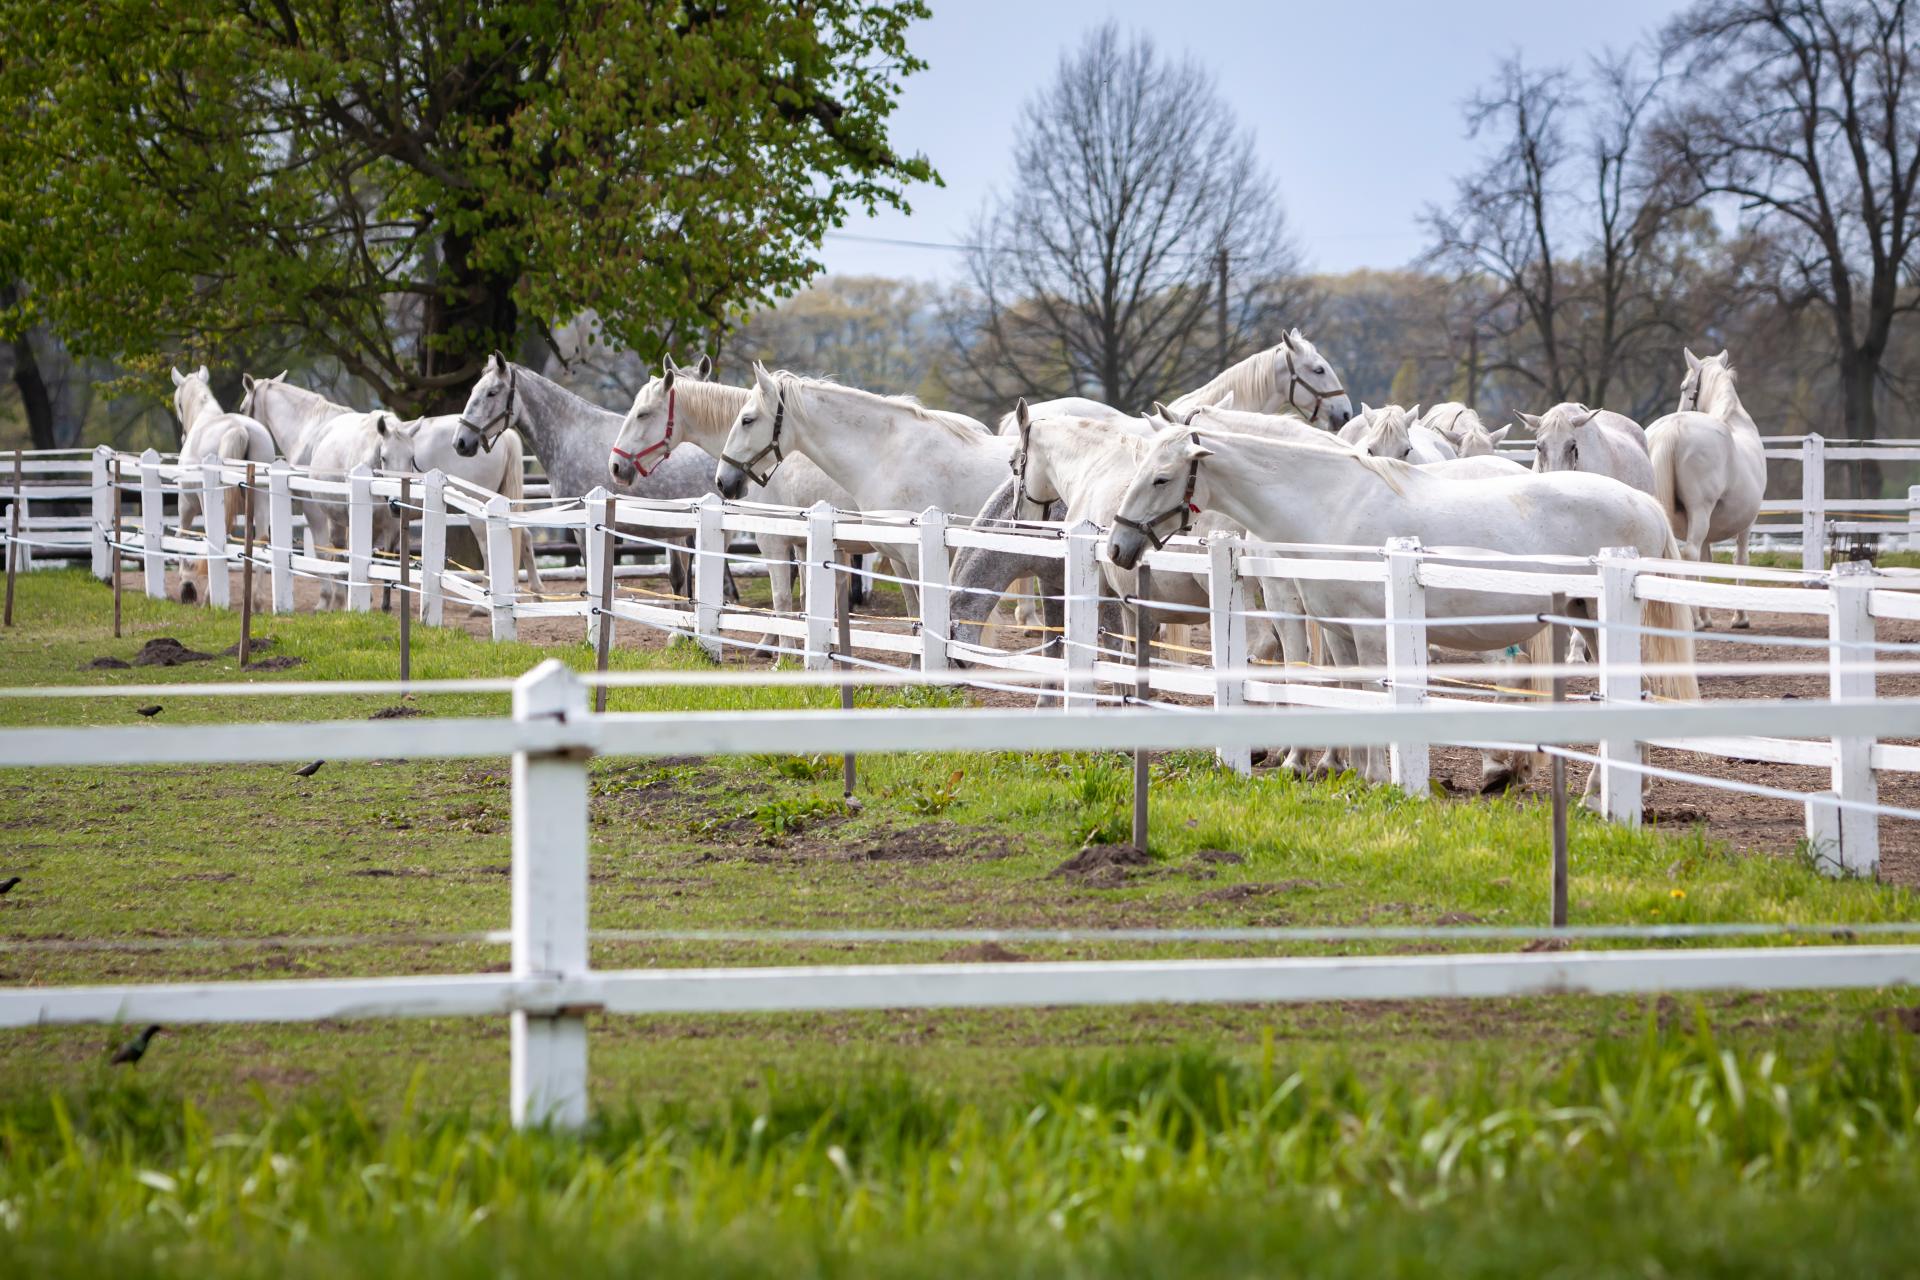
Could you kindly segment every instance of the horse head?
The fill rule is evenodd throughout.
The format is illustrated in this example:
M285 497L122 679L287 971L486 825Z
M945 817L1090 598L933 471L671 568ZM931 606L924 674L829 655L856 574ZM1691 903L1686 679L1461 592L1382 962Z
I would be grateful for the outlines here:
M517 405L517 382L513 368L499 351L490 355L459 416L459 424L452 446L460 456L471 457L483 449L490 450L501 433L510 428Z

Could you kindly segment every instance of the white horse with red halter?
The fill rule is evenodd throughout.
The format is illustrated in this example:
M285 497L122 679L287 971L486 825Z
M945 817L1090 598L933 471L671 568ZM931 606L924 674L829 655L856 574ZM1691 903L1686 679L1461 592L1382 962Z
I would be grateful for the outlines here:
M236 464L257 463L260 483L265 484L265 468L276 455L272 438L264 425L244 414L224 411L211 388L209 371L204 364L186 375L172 369L175 409L185 432L178 459L187 470L180 480L178 523L183 533L204 507L204 473L198 469L204 463ZM258 501L258 493L224 485L220 487L230 544L235 530L243 526L247 509ZM254 574L256 598L264 601L265 575ZM200 561L201 577L205 583L212 572L210 561ZM192 573L189 565L182 567L183 599Z
M1663 417L1646 428L1656 491L1689 558L1709 560L1712 542L1734 539L1736 564L1747 565L1750 533L1764 497L1767 477L1763 443L1755 423L1738 399L1735 372L1727 350L1703 360L1684 350L1688 368L1676 413ZM1732 626L1744 629L1750 622L1743 609L1735 613Z
M610 451L607 468L615 483L625 485L648 476L684 445L718 463L731 425L750 394L747 388L709 381L713 361L705 356L692 369L679 366L668 356L661 376L650 379L636 395ZM788 458L769 478L767 485L751 485L746 496L750 501L803 509L823 500L836 509L855 510L852 496L803 455ZM794 612L794 561L804 556L805 540L764 532L753 535L767 563L774 613L784 615ZM909 566L893 558L887 548L848 549L880 556L896 576L907 577ZM917 592L910 587L903 589L910 613L917 613ZM775 648L782 643L779 635L764 636L762 644Z
M1379 546L1396 537L1418 537L1430 554L1495 551L1517 556L1591 556L1608 546L1633 546L1649 557L1672 556L1676 544L1656 503L1611 479L1580 474L1520 475L1499 479L1456 479L1327 444L1293 442L1174 426L1155 435L1128 486L1109 543L1109 555L1124 568L1136 564L1147 547L1191 521L1191 507L1220 512L1266 540ZM1425 595L1430 640L1471 652L1537 641L1548 599L1487 590L1433 589ZM1310 612L1317 617L1382 619L1385 605L1379 584L1313 580L1300 582ZM1683 606L1648 601L1643 649L1650 664L1691 662L1690 612ZM1385 632L1377 624L1352 627L1354 659L1366 666L1385 665ZM1697 684L1690 676L1654 678L1656 694L1697 698ZM1383 752L1368 751L1365 772L1369 780L1384 781Z

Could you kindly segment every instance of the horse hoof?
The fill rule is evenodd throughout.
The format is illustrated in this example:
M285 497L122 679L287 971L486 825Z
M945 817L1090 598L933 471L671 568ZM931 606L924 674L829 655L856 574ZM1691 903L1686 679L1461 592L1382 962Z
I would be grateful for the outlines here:
M1261 748L1255 748L1250 750L1250 764L1254 766L1259 766L1264 764L1268 758L1268 753L1267 749Z
M1751 629L1751 623L1750 619L1738 618L1731 623L1731 629L1736 630L1747 630Z
M191 582L185 582L181 584L179 601L183 604L192 604L197 602L198 596L197 590Z

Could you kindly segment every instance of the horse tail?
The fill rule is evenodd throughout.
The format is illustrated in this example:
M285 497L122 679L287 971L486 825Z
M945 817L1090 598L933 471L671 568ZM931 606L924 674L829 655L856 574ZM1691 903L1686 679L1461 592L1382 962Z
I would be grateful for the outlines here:
M1684 515L1679 508L1677 496L1677 430L1668 429L1649 436L1649 450L1654 480L1654 495L1666 516L1670 530L1676 535L1684 532Z
M524 499L524 445L516 431L508 430L502 433L500 440L503 470L498 491L512 503ZM513 564L525 567L529 590L537 594L543 591L530 536L525 528L516 526L511 529Z
M1698 678L1692 668L1695 660L1693 635L1695 624L1691 605L1656 600L1643 602L1642 622L1649 630L1642 639L1642 658L1645 663L1684 667L1682 671L1657 674L1647 678L1650 689L1655 696L1678 700L1697 701L1700 697ZM1677 541L1669 531L1664 537L1663 558L1680 559L1681 553Z

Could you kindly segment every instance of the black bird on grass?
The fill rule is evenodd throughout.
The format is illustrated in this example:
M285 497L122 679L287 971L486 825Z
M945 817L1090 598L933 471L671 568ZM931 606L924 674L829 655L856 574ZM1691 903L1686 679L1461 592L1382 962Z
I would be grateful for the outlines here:
M146 1027L138 1036L121 1047L110 1061L110 1065L135 1064L142 1059L148 1048L153 1036L162 1031L162 1026L155 1024Z
M136 713L143 717L151 718L161 713L163 709L162 704L154 704L148 706L137 708Z
M297 777L312 777L324 764L325 760L316 760L294 771Z
M0 896L3 896L12 890L23 879L19 876L15 875L8 878L0 882Z

